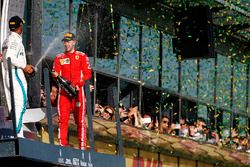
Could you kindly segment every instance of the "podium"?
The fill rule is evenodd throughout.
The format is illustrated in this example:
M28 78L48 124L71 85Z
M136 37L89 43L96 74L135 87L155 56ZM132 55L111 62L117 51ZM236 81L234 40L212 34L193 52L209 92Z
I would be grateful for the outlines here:
M13 128L11 120L6 120L6 110L0 106L0 162L9 166L14 166L18 165L25 166L61 166L94 167L125 167L125 158L122 156L106 154L96 152L92 150L80 150L75 148L67 147L63 147L58 145L46 143L43 142L37 138L34 138L29 135L27 137L29 138L14 138Z
M14 165L29 166L61 166L94 167L125 167L125 158L121 156L111 155L99 153L92 151L82 150L76 149L69 147L64 147L56 145L48 144L37 141L21 138L14 138L10 139L0 139L0 160L3 164L4 162L10 166Z

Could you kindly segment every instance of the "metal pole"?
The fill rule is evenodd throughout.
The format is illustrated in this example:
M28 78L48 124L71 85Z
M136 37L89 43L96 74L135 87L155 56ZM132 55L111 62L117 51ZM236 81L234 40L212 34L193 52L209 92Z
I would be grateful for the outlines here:
M49 75L49 71L46 67L43 71L44 73L44 80L45 88L46 104L47 118L48 124L49 140L50 144L54 144L53 130L52 117L52 108L50 98L50 86Z
M246 70L246 79L247 77L246 82L247 82L246 85L246 108L245 106L246 114L247 112L249 117L249 111L248 110L250 107L249 100L247 99L250 99L249 94L250 89L249 91L250 79L250 64L248 64L246 68L247 72ZM247 122L248 128L250 124L250 121L249 123L250 119L248 119ZM247 133L248 133L249 136L250 130L249 128Z
M29 8L32 8L31 27L31 41L27 41L31 46L32 47L28 47L30 45L27 45L28 53L27 56L29 64L33 64L34 65L38 62L42 55L42 47L41 49L42 43L42 25L41 21L42 17L43 1L41 0L35 0L37 1L32 1L30 5L33 5ZM28 78L28 84L29 82L28 91L29 97L33 97L29 99L29 106L32 107L40 107L40 99L41 79L42 75L41 77L42 72L41 63L37 65L37 69L38 69L34 77Z
M85 87L84 87L86 95L86 107L87 111L88 123L89 139L90 147L90 151L94 151L95 146L94 141L94 134L93 127L92 114L91 103L90 88L90 83L88 82L91 82L87 80L85 83Z
M234 126L234 122L235 116L236 115L233 110L233 106L234 94L233 92L234 88L234 83L233 85L234 81L234 63L232 58L231 61L231 82L230 97L230 107L231 111L230 118L230 139L232 142L232 131Z
M0 61L0 106L2 106L6 105L5 101L5 97L4 86L2 72L3 68L2 70L2 65Z
M118 140L118 154L121 156L123 156L123 144L121 130L120 116L119 111L119 110L117 92L118 94L117 89L116 87L113 87L114 103L114 105L116 109L115 112L116 110L115 114L116 120L117 136Z
M11 59L9 56L7 59L8 66L9 80L10 89L11 103L11 110L10 112L13 125L13 133L15 139L17 137L16 124L15 106L14 91L13 85L12 74L12 68Z
M218 56L216 52L215 51L215 56L214 67L215 71L214 72L214 79L215 77L214 82L214 96L213 103L215 104L214 107L215 105L214 111L214 115L217 115L218 114L218 110L216 106L217 106L217 97L216 99L217 93L217 80L218 74L217 76L218 72L217 74L218 66L218 62L217 58ZM218 131L217 127L219 126L217 126L218 122L218 120L219 119L215 118L214 126L215 126L216 131Z
M69 29L70 33L72 29L72 6L73 0L69 0Z
M1 60L0 62L0 84L1 82L0 89L0 107L2 104L2 100L4 96L2 95L4 95L3 82L2 84L3 79L1 73L2 75L2 68L1 70L2 65L1 64ZM0 17L2 21L2 2L0 2ZM1 58L1 54L0 56Z
M138 77L139 81L142 81L142 66L141 68L142 64L142 33L143 29L141 24L140 26L139 29L139 62L138 75L139 73ZM142 89L142 85L140 82L139 89L139 103L138 105L139 111L142 111L142 102L143 96Z

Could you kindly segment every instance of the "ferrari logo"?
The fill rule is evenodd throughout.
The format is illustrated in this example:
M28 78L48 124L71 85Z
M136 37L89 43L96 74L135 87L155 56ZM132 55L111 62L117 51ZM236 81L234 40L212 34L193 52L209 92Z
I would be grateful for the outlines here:
M79 55L76 55L75 58L77 61L79 59Z

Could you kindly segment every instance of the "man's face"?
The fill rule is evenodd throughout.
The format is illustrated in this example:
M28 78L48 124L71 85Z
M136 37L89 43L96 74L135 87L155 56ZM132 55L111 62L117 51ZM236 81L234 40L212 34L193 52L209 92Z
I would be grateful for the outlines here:
M73 52L74 50L76 41L72 40L70 41L64 41L64 45L66 53L67 52Z
M14 30L14 32L19 33L17 34L21 35L23 31L23 26L22 23L19 27Z

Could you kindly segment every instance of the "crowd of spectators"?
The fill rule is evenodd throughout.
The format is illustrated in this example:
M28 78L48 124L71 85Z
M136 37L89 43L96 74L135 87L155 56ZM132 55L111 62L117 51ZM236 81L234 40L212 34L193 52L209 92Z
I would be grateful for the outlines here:
M229 147L232 149L244 151L250 153L250 135L239 135L236 129L224 129L219 132L218 130L209 128L206 124L206 121L201 117L196 120L192 122L185 118L181 118L177 123L173 123L170 118L166 115L162 115L161 118L153 116L152 113L145 113L144 112L142 116L137 105L133 105L127 108L120 103L119 106L119 112L120 120L122 123L140 128L149 130L164 134L186 138L201 142L204 142L221 146ZM106 120L115 121L115 110L113 106L109 105L102 106L98 100L95 105L94 116L102 118ZM58 88L56 85L52 85L50 91L50 98L52 106L56 108L57 102ZM41 90L41 105L46 107L46 102L43 88Z
M181 118L178 123L173 123L170 118L166 115L162 115L160 119L155 118L149 113L144 113L142 116L141 113L138 109L138 106L134 105L127 108L120 104L119 109L120 121L125 124L133 126L144 129L151 130L156 132L190 139L201 142L213 144L220 146L229 147L236 150L243 151L250 153L250 136L245 135L243 136L238 134L236 129L231 129L231 134L229 129L225 129L220 132L214 129L208 128L205 119L200 117L195 121L191 122L185 118ZM94 115L98 117L102 117L103 119L115 121L115 109L110 105L102 107L100 104L96 104Z

